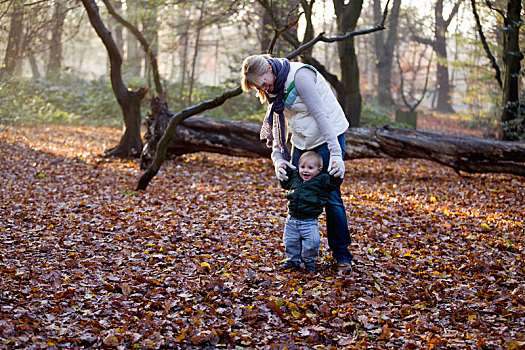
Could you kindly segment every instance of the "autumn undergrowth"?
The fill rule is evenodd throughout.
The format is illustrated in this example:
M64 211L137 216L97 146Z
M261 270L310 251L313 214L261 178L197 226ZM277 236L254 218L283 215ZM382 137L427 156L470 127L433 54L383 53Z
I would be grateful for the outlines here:
M60 78L25 79L14 77L0 80L0 108L2 112L0 119L0 123L21 125L50 124L89 125L99 126L103 125L118 126L122 125L122 113L115 98L109 81L103 77L91 80L82 79L73 75L66 75Z
M89 80L80 78L74 75L65 75L59 78L26 79L15 77L0 79L0 123L16 125L44 125L48 124L98 126L115 126L120 127L122 123L122 112L115 98L109 79L103 76L98 78ZM260 123L264 114L263 106L253 96L241 95L214 109L206 111L208 116L219 119L236 120ZM191 105L195 105L215 97L231 87L225 86L209 86L197 84L193 89L191 102L186 93L181 92L179 83L173 82L165 82L171 112L175 113ZM148 82L133 78L126 78L126 83L131 90L143 86L148 86ZM150 113L149 99L153 96L153 90L144 99L142 105L142 112L143 118ZM183 92L187 91L186 87Z
M342 190L353 240L350 247L355 259L354 271L344 275L334 271L321 216L321 241L320 271L313 274L278 269L283 257L282 234L286 212L283 192L279 188L269 161L201 153L167 160L146 191L133 191L141 173L136 160L104 159L99 155L118 140L119 132L113 128L78 127L47 125L36 128L1 125L0 130L0 212L0 347L8 349L64 348L285 349L520 349L525 343L524 178L508 175L456 175L452 170L424 160L349 160Z

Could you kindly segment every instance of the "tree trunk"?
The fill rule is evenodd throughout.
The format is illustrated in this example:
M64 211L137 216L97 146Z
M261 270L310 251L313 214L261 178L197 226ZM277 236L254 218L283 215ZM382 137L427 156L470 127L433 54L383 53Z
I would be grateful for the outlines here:
M375 47L377 75L376 90L377 88L377 101L379 105L388 108L394 106L395 104L392 94L392 77L394 50L397 40L397 31L401 1L402 0L394 0L390 17L390 23L386 40L384 38L384 32L380 31L374 34L375 38ZM374 19L376 23L380 21L382 13L381 2L380 0L374 0Z
M141 45L148 61L146 62L146 66L150 69L153 76L156 92L164 101L165 97L164 89L162 85L159 71L157 58L158 34L156 30L153 33L153 44L151 45L142 33L138 29L137 27L120 16L116 9L112 6L112 2L109 0L103 0L110 14L116 21L129 30ZM155 13L155 24L156 22L156 11Z
M27 57L30 64L33 79L40 79L41 77L40 71L39 71L37 62L34 54L31 52L25 51L29 54L28 55Z
M120 25L118 25L118 21L115 21L111 23L113 24L112 33L114 33L115 41L119 51L123 56L124 54L124 38L123 27ZM111 0L111 4L114 8L116 12L121 12L123 7L122 0Z
M460 0L458 0L448 19L446 21L443 17L443 4L444 0L437 0L435 8L435 19L436 23L435 32L434 48L437 58L437 75L438 97L436 109L440 112L447 113L455 113L451 103L451 90L449 78L449 73L446 46L446 34L448 30L448 27L452 19L457 13L459 6Z
M150 48L153 52L158 53L158 46L159 36L158 32L159 28L158 19L158 7L160 4L159 0L142 0L141 3L142 3L141 7L144 12L142 23L143 31L142 29L143 35L148 43L150 44ZM143 57L144 59L145 73L148 79L148 82L151 82L152 73L151 66L148 61L149 60L147 51Z
M306 23L304 34L302 42L304 43L308 42L314 38L314 28L312 19L313 11L313 7L315 0L308 1L304 0L302 2L302 6ZM305 51L305 54L310 55L312 54L312 49Z
M186 11L187 15L186 22L184 26L180 26L185 30L180 34L183 39L183 45L180 69L180 91L179 93L182 98L185 94L185 84L187 68L187 61L189 42L189 37L190 33L189 32L191 21L189 16L191 15L191 8L190 5Z
M167 149L167 153L171 155L181 155L201 151L205 151L235 156L258 157L270 157L271 150L259 138L260 126L253 124L238 122L219 120L201 116L192 116L180 122ZM145 169L151 165L159 142L174 114L168 110L167 106L155 97L151 102L151 114L146 118L145 125L147 130L144 137L147 141L141 155L141 169Z
M507 15L505 20L503 60L504 66L503 93L501 121L498 130L498 135L501 140L513 140L518 139L518 135L525 133L525 125L524 116L519 116L519 85L520 61L523 57L523 53L520 52L519 41L519 33L520 25L523 25L520 18L521 10L521 0L507 0Z
M196 69L198 65L198 54L199 50L200 40L202 29L202 20L204 15L204 11L205 3L203 0L200 5L199 12L199 18L197 22L195 42L194 45L194 50L192 59L191 72L189 79L188 105L191 105L192 99L193 90L196 78L195 75Z
M24 8L23 10L24 1L14 1L12 4L10 27L5 54L4 62L0 71L0 77L11 76L15 74L19 59L20 61L24 25L23 27Z
M125 129L124 133L118 145L111 149L106 151L106 156L111 156L126 157L139 155L142 150L143 143L140 134L141 117L140 110L141 102L147 92L147 89L141 88L135 91L130 91L123 82L121 69L122 63L122 57L114 40L102 21L96 4L94 0L81 0L86 10L91 24L103 42L108 52L110 63L110 74L113 91L123 113Z
M138 77L142 77L142 50L140 50L139 45L136 39L132 34L128 32L126 36L127 49L126 62L126 70L133 76ZM138 1L134 0L126 0L126 4L128 17L133 25L138 28L138 23L140 22Z
M48 62L46 72L46 76L59 76L61 71L62 65L62 36L64 24L66 16L66 12L65 5L63 0L56 0L55 5L51 32L51 36Z
M525 177L525 147L523 143L495 141L469 137L395 128L388 126L380 128L351 128L346 134L346 150L345 159L374 158L412 158L427 159L452 168L457 172L463 171L469 173L508 173ZM258 158L269 158L271 151L259 138L260 125L214 119L201 116L193 116L181 121L173 137L169 140L165 151L171 155L179 155L203 151L228 155ZM173 115L160 108L151 107L154 112L146 122L149 132L146 138L146 148L150 153L142 153L141 166L144 168L150 165L158 141Z
M273 37L273 21L270 13L262 8L261 12L262 12L260 20L260 24L261 28L259 32L260 38L259 37L260 45L260 52L267 52Z
M341 73L341 81L344 87L344 96L338 96L340 102L352 127L357 127L360 123L360 117L362 105L362 98L360 93L359 68L355 48L355 42L353 37L346 40L338 42ZM350 0L346 5L344 0L333 0L337 21L338 30L341 34L352 31L356 28L357 21L360 16L363 0Z

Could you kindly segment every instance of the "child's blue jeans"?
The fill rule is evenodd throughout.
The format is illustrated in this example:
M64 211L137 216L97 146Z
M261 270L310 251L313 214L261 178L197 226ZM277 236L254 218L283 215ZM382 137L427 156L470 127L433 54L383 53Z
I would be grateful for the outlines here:
M284 234L285 251L287 259L296 265L299 266L302 260L306 266L315 266L315 261L319 255L320 239L318 220L317 218L301 220L288 216L286 222Z

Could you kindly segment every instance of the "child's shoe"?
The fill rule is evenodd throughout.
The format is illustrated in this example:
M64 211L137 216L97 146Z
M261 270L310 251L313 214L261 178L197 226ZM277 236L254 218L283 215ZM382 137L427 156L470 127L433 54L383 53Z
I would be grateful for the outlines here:
M290 260L287 261L281 265L281 269L284 270L297 269L299 266L299 264Z
M316 267L315 263L310 263L312 264L305 264L305 270L309 273L313 273L317 271L317 267Z

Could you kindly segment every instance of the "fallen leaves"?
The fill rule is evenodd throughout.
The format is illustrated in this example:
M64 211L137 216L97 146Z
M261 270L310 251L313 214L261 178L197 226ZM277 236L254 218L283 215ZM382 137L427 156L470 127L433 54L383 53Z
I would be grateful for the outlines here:
M313 275L278 270L284 253L281 242L286 210L284 197L276 182L269 161L204 154L189 155L168 161L145 193L132 191L140 174L137 162L100 158L104 144L116 143L114 129L76 128L58 126L33 128L3 126L0 133L1 166L0 223L0 341L5 348L49 347L170 348L219 347L300 349L361 348L522 348L525 340L524 233L524 179L505 175L478 175L459 177L449 170L425 161L356 160L348 163L348 170L342 190L353 235L352 251L357 262L353 273L339 276L333 269L322 217L321 271Z

